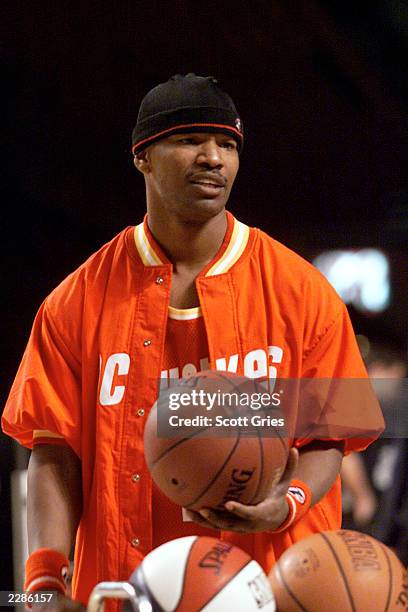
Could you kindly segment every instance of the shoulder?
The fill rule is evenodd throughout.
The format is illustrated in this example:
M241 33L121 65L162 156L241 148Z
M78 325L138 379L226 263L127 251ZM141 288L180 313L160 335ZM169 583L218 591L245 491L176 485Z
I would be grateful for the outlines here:
M270 236L264 231L254 227L253 230L256 234L258 242L258 250L260 258L264 258L276 266L276 271L282 272L285 270L290 273L293 270L301 274L301 278L307 278L311 275L316 277L323 278L319 271L309 262L296 252Z
M259 229L252 228L256 235L254 254L259 260L263 273L270 281L276 290L281 291L286 297L301 298L320 303L320 308L327 302L340 311L345 306L333 287L316 267L297 253Z
M62 311L69 309L74 310L80 309L87 294L91 292L97 295L102 295L104 288L115 268L123 265L123 261L129 258L128 251L128 241L133 232L133 227L127 227L94 253L75 270L64 279L47 297L45 303L48 312L52 315L60 315Z

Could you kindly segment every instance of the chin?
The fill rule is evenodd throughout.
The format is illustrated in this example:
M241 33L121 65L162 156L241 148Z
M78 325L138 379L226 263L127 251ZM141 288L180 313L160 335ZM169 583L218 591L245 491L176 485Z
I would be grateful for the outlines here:
M224 211L226 206L226 199L221 201L211 200L201 200L190 203L186 203L182 208L178 208L177 213L178 218L186 223L203 223L215 217Z

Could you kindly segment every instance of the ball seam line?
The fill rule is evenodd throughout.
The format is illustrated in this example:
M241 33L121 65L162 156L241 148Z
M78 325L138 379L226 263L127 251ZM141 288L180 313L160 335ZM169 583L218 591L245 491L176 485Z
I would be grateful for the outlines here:
M388 612L390 604L391 599L392 585L392 574L391 565L387 551L385 547L381 545L381 549L385 555L389 577L389 588L384 612Z
M299 607L302 612L308 612L307 609L301 603L297 598L295 594L292 591L287 583L280 565L279 560L276 564L276 568L280 578L285 588L289 595L293 600Z
M354 601L347 579L342 566L335 550L332 544L324 533L320 533L317 535L321 536L326 543L330 550L334 558L344 583L352 608L352 612L357 612L356 607L355 609Z

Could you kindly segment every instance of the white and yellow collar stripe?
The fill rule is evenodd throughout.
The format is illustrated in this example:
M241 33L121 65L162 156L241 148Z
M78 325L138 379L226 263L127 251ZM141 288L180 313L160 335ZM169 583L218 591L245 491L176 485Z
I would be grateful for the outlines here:
M146 266L153 266L162 265L163 263L158 255L154 250L149 241L144 228L144 222L136 226L134 233L136 247L140 257Z
M249 227L236 219L232 217L234 227L227 247L222 254L206 272L205 276L215 276L229 271L234 264L239 260L247 245L250 231ZM134 234L135 242L138 253L144 265L151 266L163 265L165 263L160 257L149 240L144 227L144 222L135 227Z
M185 309L180 309L169 306L168 310L168 314L169 318L183 321L195 319L201 317L202 315L201 307L197 307Z
M206 276L213 276L227 272L239 259L246 247L249 236L249 227L234 218L234 227L228 246L218 261L215 262L211 268L207 271Z

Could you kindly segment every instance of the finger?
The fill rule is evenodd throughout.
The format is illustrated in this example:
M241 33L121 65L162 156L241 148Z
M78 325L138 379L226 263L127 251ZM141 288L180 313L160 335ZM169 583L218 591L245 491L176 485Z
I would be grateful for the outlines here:
M187 522L189 521L193 521L194 519L194 515L196 514L194 511L188 510L185 508L183 508L183 520Z
M248 521L253 521L259 518L259 508L256 506L250 506L242 504L238 502L230 501L225 503L225 507L228 511L237 516Z
M280 482L285 481L283 482L288 482L288 487L290 482L293 478L298 465L299 457L299 453L298 448L292 447L289 452L287 461L284 472L281 478Z
M227 513L231 516L221 514L207 509L203 509L200 513L208 521L218 529L228 531L249 532L253 526L249 522L245 520L240 520L236 518L232 513Z
M220 529L216 526L216 525L212 523L203 516L200 513L191 511L193 521L198 524L209 529L216 530Z

